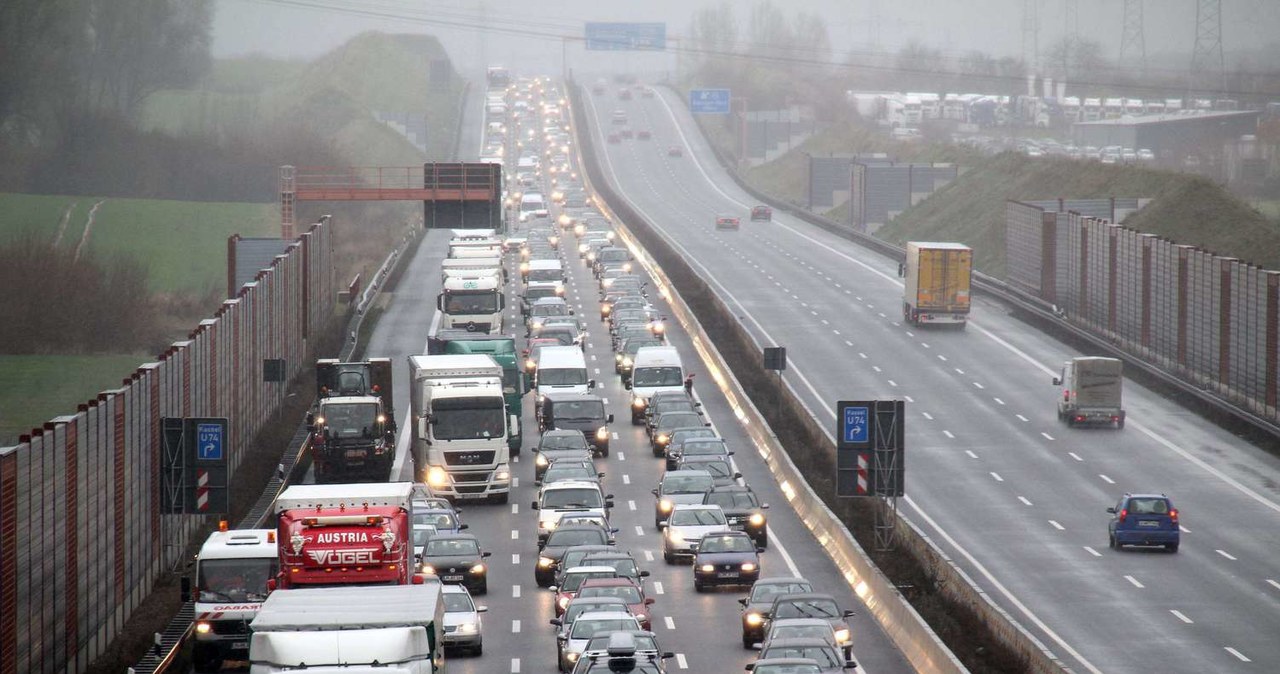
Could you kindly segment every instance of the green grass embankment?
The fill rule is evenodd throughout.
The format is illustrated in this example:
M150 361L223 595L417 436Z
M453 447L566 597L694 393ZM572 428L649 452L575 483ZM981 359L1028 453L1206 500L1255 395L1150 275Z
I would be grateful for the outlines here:
M0 447L15 444L19 435L29 432L33 427L56 416L74 413L77 406L99 391L118 388L123 378L128 376L138 365L148 360L147 356L130 354L75 356L41 355L26 356L0 355Z

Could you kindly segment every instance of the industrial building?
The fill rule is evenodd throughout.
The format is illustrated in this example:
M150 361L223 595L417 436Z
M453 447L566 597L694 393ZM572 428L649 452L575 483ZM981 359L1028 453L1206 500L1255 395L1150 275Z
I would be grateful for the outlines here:
M1197 111L1192 113L1149 115L1076 123L1072 125L1073 141L1075 145L1100 147L1115 146L1134 149L1144 148L1152 150L1156 157L1163 161L1177 161L1189 156L1203 157L1220 155L1225 143L1256 132L1260 113L1256 111Z

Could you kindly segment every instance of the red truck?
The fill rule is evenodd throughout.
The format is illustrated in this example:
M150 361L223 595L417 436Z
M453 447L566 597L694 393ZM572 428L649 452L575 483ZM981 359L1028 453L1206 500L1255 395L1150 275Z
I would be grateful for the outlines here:
M409 584L412 574L412 484L407 482L394 483L299 485L289 487L277 498L279 567L275 588L287 588L341 584Z

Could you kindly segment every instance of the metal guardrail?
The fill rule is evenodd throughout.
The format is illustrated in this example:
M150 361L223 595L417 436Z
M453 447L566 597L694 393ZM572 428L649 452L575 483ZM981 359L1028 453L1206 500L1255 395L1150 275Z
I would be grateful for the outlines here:
M1261 433L1280 440L1280 426L1178 377L1154 364L1126 352L1103 338L1058 317L1050 303L1019 290L992 276L974 270L973 289L987 296L997 299L1033 316L1045 327L1086 343L1101 353L1124 361L1127 368L1136 368L1159 383L1192 397L1215 412L1235 418ZM737 186L762 203L885 256L896 262L905 260L905 249L856 230L849 225L831 220L765 193L745 182L737 172L733 164L716 146L708 144L717 160Z

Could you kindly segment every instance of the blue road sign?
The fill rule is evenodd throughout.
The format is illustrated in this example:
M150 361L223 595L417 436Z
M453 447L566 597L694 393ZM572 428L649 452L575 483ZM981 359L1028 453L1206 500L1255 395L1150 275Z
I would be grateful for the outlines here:
M868 407L844 407L844 413L842 421L842 438L845 443L867 443L869 439Z
M224 446L224 426L220 424L208 423L197 424L197 456L198 460L219 461L223 460Z
M666 23L629 23L607 22L586 22L584 31L585 48L589 50L660 51L665 50L666 30Z
M694 89L689 92L689 110L695 114L730 114L730 105L731 95L729 89Z

